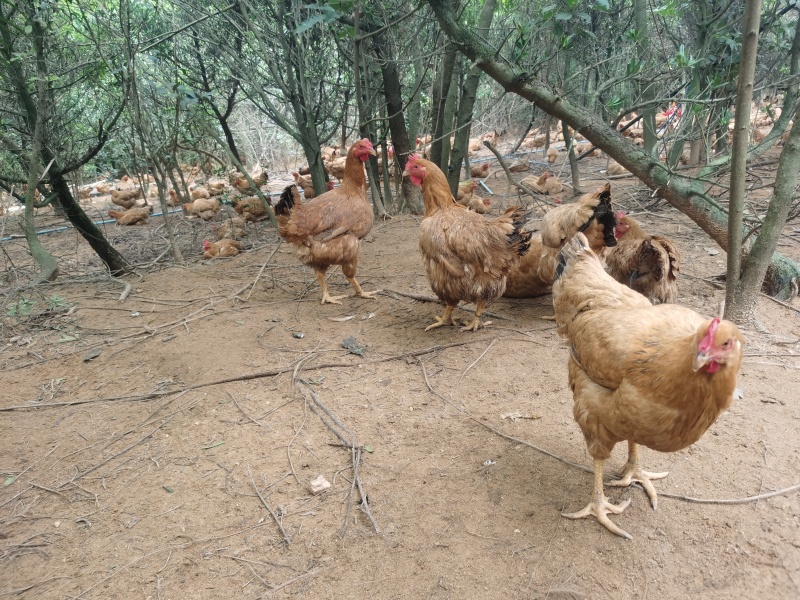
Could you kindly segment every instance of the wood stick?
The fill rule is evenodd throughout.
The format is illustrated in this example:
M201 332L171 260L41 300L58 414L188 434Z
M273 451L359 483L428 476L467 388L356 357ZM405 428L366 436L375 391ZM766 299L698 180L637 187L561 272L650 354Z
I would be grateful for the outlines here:
M183 393L211 386L238 381L245 381L275 376L294 371L296 367L292 366L230 377L197 384L178 390L153 392L146 394L90 399L56 403L45 403L34 405L20 405L5 407L0 407L0 412L61 407L100 402L133 401L149 400L179 393ZM330 368L352 368L361 365L372 365L410 357L418 356L450 348L486 341L487 337L480 337L458 342L432 346L424 349L414 350L387 357L359 362L332 362L309 366L305 370L318 370Z
M263 497L253 477L249 462L247 465L250 478L254 489L259 498L274 520L280 531L284 541L285 546L288 548L291 544L291 540L282 525L278 517Z
M422 302L428 302L441 304L441 300L435 296L431 296L418 294L390 289L387 288L379 291L384 295L391 297L391 294L394 294ZM484 311L483 315L502 320L510 321L514 321L514 319L498 314L487 311ZM462 305L457 308L465 311L475 313L476 309Z
M557 205L543 198L534 190L528 186L520 182L515 182L512 177L511 173L503 158L497 149L492 146L486 139L483 143L490 151L494 153L500 165L503 169L510 184L516 188L531 195L535 199L551 206L557 206Z

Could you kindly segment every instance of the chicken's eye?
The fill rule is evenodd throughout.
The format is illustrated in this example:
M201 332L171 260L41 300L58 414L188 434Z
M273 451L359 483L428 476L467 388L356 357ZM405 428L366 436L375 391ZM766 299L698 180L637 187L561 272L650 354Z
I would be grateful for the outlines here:
M729 347L731 343L731 340L729 339L723 343L723 347Z

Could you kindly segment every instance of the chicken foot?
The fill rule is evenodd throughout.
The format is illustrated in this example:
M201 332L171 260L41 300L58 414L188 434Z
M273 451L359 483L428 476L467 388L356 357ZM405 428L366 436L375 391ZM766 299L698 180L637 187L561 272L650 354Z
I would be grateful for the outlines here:
M432 324L425 328L426 332L443 326L450 325L454 324L452 316L453 311L455 307L454 306L446 305L444 315L441 317L435 317L436 321Z
M342 304L341 300L347 296L329 296L327 285L325 279L325 271L319 270L315 270L316 277L319 283L322 293L322 297L321 304L331 303L332 304Z
M463 332L468 331L473 331L473 333L485 325L480 318L484 311L486 307L486 303L480 299L476 304L475 317L468 323L459 330Z
M369 299L377 299L376 296L381 290L377 290L372 292L365 292L355 278L356 277L347 278L355 290L356 292L354 296Z
M657 509L657 493L650 480L664 479L670 472L661 472L655 473L641 470L638 457L638 445L632 441L628 441L629 451L628 459L620 475L621 479L609 482L608 485L616 487L626 487L630 485L634 482L640 483L649 497L653 509Z
M617 526L608 518L607 514L621 514L629 505L631 501L630 499L616 505L609 502L604 493L603 486L603 478L604 460L595 458L594 461L594 484L592 500L585 508L580 511L573 513L561 513L564 517L572 519L584 518L592 515L596 517L599 523L618 536L628 539L632 539L631 535Z

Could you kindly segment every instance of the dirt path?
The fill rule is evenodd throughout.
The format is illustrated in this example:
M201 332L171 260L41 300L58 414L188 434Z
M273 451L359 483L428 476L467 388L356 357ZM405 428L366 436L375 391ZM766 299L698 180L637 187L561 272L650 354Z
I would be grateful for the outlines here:
M800 496L798 491L744 504L697 504L676 497L740 499L800 483L798 313L764 299L758 309L764 331L746 330L747 353L739 382L745 393L693 447L669 455L643 450L647 468L671 474L656 485L662 500L654 512L641 489L607 490L612 500L632 497L630 509L613 519L635 537L623 542L591 520L568 521L558 511L583 507L591 490L590 459L572 414L566 371L567 345L553 330L551 298L496 302L489 310L503 317L474 335L447 328L423 332L441 307L387 291L376 300L347 299L342 306L319 306L317 284L284 243L264 267L277 242L267 228L248 242L251 250L236 258L150 272L137 282L125 304L117 302L122 286L113 280L66 283L50 291L76 308L68 315L60 306L32 321L6 320L7 340L0 354L0 407L31 407L0 412L0 471L9 475L0 489L0 592L28 598L551 598L800 598ZM417 249L417 219L406 215L378 225L363 245L359 276L365 288L431 295ZM710 243L679 213L661 207L642 216L646 226L678 240L685 262L679 302L706 313L716 312L722 293L704 279L724 271L724 254L709 255ZM143 263L158 257L156 223L146 230L110 230L119 245L137 248ZM83 265L73 232L48 236L47 246ZM204 224L183 224L187 248L198 246ZM361 448L356 486L353 454L333 430ZM332 487L314 496L310 482L321 474ZM348 293L338 269L331 278L332 293ZM638 196L626 188L617 198L632 209ZM625 461L621 445L607 467L609 474ZM361 356L342 347L348 337L364 350ZM374 525L359 504L366 496ZM496 213L507 200L492 202Z

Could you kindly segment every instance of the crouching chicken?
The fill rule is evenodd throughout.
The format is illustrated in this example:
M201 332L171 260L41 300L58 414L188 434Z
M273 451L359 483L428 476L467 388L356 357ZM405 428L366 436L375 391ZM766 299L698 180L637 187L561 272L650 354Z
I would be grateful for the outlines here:
M652 473L641 470L637 446L642 445L661 452L675 452L695 443L731 403L742 358L744 338L736 325L729 321L706 318L687 308L672 304L652 305L646 297L619 283L606 273L601 262L590 248L585 236L579 232L562 250L557 279L553 286L553 300L558 331L569 339L568 377L574 400L573 412L594 462L594 487L590 503L582 511L561 514L573 520L593 515L611 532L629 539L630 535L610 520L608 514L621 514L629 504L630 499L617 505L610 503L603 491L603 467L617 442L628 441L628 458L620 480L611 482L611 486L627 486L634 482L642 484L655 510L657 506L657 494L651 480L665 477L668 473Z

